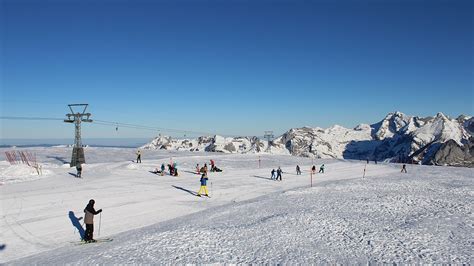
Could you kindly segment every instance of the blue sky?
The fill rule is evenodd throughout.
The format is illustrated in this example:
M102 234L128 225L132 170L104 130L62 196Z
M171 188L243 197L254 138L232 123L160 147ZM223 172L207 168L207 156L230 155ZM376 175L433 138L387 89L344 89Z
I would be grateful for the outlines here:
M279 134L293 127L310 126L326 127L335 124L352 127L359 123L376 123L389 112L398 110L411 115L429 116L441 112L451 116L474 113L473 100L473 20L473 1L365 1L359 0L337 1L64 1L45 1L3 0L1 7L1 116L23 116L64 117L68 103L88 103L94 119L233 135L262 135L264 130L272 130ZM58 122L1 120L1 138L59 138L73 136L73 125ZM153 137L157 132L132 129L120 129L97 125L85 125L84 137Z

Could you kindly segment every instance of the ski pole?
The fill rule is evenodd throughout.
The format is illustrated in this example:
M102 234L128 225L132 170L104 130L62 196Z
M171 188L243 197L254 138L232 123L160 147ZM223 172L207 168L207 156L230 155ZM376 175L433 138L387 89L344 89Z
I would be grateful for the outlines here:
M101 211L99 218L99 226L98 235L100 238L100 234L101 222L101 216L102 212Z

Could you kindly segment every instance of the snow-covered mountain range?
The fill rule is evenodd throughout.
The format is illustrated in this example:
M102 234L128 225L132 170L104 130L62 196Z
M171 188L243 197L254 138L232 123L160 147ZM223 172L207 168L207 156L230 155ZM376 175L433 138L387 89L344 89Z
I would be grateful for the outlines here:
M361 124L352 129L336 125L326 129L305 127L291 129L282 135L269 142L256 137L240 137L204 136L194 139L175 139L161 135L140 148L147 149L158 149L236 153L259 153L288 154L299 156L321 158L337 158L403 162L408 162L428 164L474 166L474 117L462 115L454 120L440 113L433 117L425 117L409 116L399 112L389 113L382 121L371 125Z

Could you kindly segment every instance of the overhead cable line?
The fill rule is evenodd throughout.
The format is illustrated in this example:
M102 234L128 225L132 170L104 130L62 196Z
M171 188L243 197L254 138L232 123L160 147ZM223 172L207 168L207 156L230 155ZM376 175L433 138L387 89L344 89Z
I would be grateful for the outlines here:
M94 119L92 124L115 127L127 128L141 130L158 131L180 133L188 134L205 135L217 135L217 133L209 132L198 131L178 129L167 128L142 125L126 123L118 122L103 120ZM0 116L0 120L44 120L59 121L63 121L63 118L39 117L31 117L9 116ZM226 136L235 136L237 135L220 134Z

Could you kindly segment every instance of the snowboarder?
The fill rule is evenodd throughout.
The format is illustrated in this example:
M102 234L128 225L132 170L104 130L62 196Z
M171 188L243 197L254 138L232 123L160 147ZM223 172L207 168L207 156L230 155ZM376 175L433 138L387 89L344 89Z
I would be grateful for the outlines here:
M315 165L313 165L311 170L313 173L314 174L316 170L316 169Z
M136 162L139 163L141 163L141 152L139 149L136 154L137 156Z
M207 182L208 178L206 173L203 173L200 180L201 185L199 190L197 194L197 196L201 197L201 192L203 192L205 193L204 197L205 196L209 197L207 189Z
M94 223L93 218L94 220L94 215L96 215L102 212L102 209L99 209L97 212L94 208L95 201L92 198L84 210L85 214L84 222L86 226L86 230L85 234L84 241L89 242L95 242L97 241L93 239Z
M81 178L82 170L82 166L79 162L76 166L76 168L77 172L76 177Z
M283 172L279 166L277 170L277 175L276 180L282 181L282 172Z
M402 172L407 173L406 166L406 164L403 164L402 167L401 172L404 173Z
M296 168L296 173L297 175L301 175L301 171L299 165L297 165Z
M324 173L324 167L325 167L323 163L320 168L319 173Z
M271 174L271 180L277 179L276 178L275 173L276 172L275 169L272 169Z

